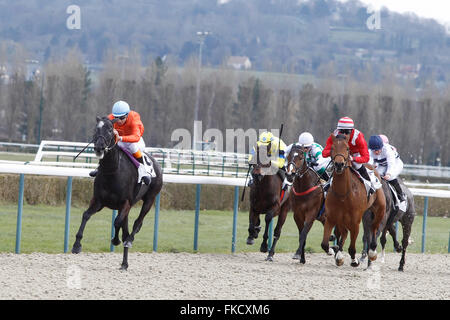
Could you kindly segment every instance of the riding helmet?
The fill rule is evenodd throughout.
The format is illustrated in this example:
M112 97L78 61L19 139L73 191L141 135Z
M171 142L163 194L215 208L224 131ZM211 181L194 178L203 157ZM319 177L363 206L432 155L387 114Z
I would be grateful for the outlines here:
M311 133L307 132L304 132L300 134L298 141L299 145L300 145L303 147L309 147L313 145L314 139Z
M120 117L126 115L130 112L130 108L127 102L123 101L118 101L113 105L112 112L114 117Z
M383 146L383 142L380 136L376 135L372 135L369 140L369 149L374 150L378 150L382 149Z

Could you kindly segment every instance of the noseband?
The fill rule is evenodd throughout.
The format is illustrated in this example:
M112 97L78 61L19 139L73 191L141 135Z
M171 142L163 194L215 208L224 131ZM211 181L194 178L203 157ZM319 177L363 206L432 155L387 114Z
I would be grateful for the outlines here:
M339 154L334 155L331 160L331 161L333 165L333 171L336 171L335 158L339 156L343 157L344 161L344 166L342 170L344 170L348 167L350 166L348 164L349 156L345 157L345 155L341 154L337 153Z
M99 138L102 138L104 141L106 145L105 149L104 147L104 152L106 153L113 149L117 144L118 143L118 139L111 147L108 142L108 140L104 137L106 136L101 135L97 135L94 140L94 145L96 144Z

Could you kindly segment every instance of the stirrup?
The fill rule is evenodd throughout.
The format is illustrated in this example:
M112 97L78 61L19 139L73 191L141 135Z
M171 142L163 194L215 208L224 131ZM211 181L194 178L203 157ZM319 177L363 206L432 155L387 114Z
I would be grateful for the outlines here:
M98 172L98 170L96 169L92 171L89 173L89 176L93 177L97 177L96 176Z

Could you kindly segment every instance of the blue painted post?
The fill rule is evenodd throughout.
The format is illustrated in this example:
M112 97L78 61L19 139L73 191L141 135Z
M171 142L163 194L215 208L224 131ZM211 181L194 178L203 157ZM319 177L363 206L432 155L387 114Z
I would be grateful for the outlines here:
M64 253L68 253L69 230L70 226L70 212L71 204L72 186L72 182L73 178L72 177L68 177L67 183L66 204L65 226L64 245Z
M268 250L270 250L272 245L273 233L273 227L274 219L273 217L269 225L268 234Z
M450 253L450 232L449 234L449 238L448 249L448 253Z
M236 244L237 224L238 209L239 199L239 186L235 186L234 201L233 220L232 240L232 250L231 248L232 253L234 253L236 248Z
M426 233L427 214L428 208L428 197L425 197L424 200L424 208L423 217L422 236L422 245L421 252L424 253L425 251Z
M159 222L160 202L160 192L156 197L155 210L154 227L153 246L153 251L156 252L157 250L158 242Z
M23 205L24 187L24 174L20 174L19 187L18 211L17 217L16 236L16 240L15 253L18 254L20 253L21 238L22 220Z
M115 235L115 231L114 222L116 218L117 214L117 210L113 210L112 213L112 219L111 234L111 238L112 240ZM114 252L114 246L111 242L110 247L110 252Z
M195 216L194 235L194 251L197 251L198 249L198 234L199 220L200 200L201 185L197 183L196 188L196 203Z

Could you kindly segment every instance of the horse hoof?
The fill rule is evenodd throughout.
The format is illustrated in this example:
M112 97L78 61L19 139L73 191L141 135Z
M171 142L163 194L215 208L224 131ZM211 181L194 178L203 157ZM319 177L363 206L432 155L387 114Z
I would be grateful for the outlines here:
M120 268L121 271L127 271L128 265L126 265L122 264Z
M270 255L266 258L266 262L267 261L273 262L273 256L271 256Z
M294 254L294 257L293 255L292 259L299 260L300 259L300 255L298 254Z
M301 258L300 261L301 264L305 264L306 262L307 261L303 258Z
M82 247L81 245L77 246L74 245L71 252L74 254L78 254L82 251Z
M368 254L370 262L371 261L375 261L377 258L377 254L376 250L369 250L369 254Z
M395 248L395 250L397 253L401 253L402 251L402 247L401 246L397 246L399 247Z
M399 266L398 271L403 272L404 271L403 266Z
M360 265L360 261L359 263L358 259L355 259L355 260L351 262L351 266L354 267L358 267Z
M125 241L123 244L124 247L128 248L132 248L132 242L130 241Z
M329 248L328 253L327 251L327 255L332 256L330 255L334 255L334 252L332 248Z
M268 251L268 249L267 245L262 244L260 248L260 252L265 253L269 252Z
M253 245L254 243L254 239L250 238L248 238L246 243L248 244L246 245Z
M342 266L344 263L344 259L343 254L339 251L338 251L335 256L335 262L337 266Z
M334 242L336 239L335 235L330 235L329 240L329 242Z
M117 246L120 244L120 240L118 239L113 238L112 240L111 238L111 241L112 245Z

